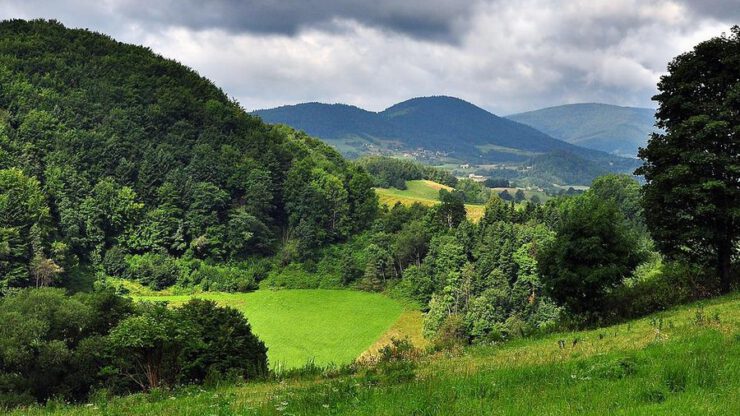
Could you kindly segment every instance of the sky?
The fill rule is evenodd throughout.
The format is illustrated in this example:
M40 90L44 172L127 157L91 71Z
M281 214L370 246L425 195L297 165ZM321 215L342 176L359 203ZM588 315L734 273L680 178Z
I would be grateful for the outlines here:
M500 115L577 102L601 102L628 106L655 107L651 99L668 62L676 55L690 50L698 42L721 34L740 21L739 0L469 0L49 0L0 0L0 18L54 18L69 27L84 28L110 35L120 41L148 46L155 52L189 66L210 79L249 111L302 102L346 103L375 111L416 96L447 95L459 97Z

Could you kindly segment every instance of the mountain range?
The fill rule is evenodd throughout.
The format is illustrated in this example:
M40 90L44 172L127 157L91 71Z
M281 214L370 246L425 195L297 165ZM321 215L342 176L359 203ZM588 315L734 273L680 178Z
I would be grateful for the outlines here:
M523 162L535 156L552 152L563 152L594 161L610 160L615 158L604 152L575 145L556 138L528 125L493 114L473 104L457 98L444 96L414 98L394 105L380 112L372 112L353 106L338 104L306 103L255 111L266 123L285 124L327 141L347 156L357 156L369 153L386 153L412 152L417 158L435 161L456 161L479 164L509 162Z
M655 126L654 109L647 108L625 107L606 104L592 103L580 103L550 107L528 112L510 115L508 119L530 126L555 138L577 145L588 148L628 157L635 157L639 147L644 147L651 133L659 131Z

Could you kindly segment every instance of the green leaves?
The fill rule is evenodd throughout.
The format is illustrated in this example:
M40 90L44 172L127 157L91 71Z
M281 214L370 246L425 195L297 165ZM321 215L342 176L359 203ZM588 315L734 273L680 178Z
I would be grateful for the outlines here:
M6 170L0 170L0 284L4 287L22 286L30 284L30 275L29 266L33 270L39 270L31 264L34 257L42 258L49 244L47 237L50 231L51 216L45 197L37 180L24 175L20 169L13 168Z
M116 245L133 254L156 250L175 257L195 257L209 261L238 261L275 252L279 235L298 239L301 255L308 255L322 245L343 240L370 226L378 208L370 179L362 169L348 164L329 146L285 126L268 126L245 112L213 84L182 65L154 54L148 49L119 43L105 36L82 30L69 30L54 22L14 22L0 23L1 38L9 40L0 44L0 167L0 278L4 286L28 286L28 262L36 254L64 265L48 251L52 241L66 244L69 264L98 267L105 251ZM29 229L36 224L37 233L31 238Z
M669 73L662 77L658 85L659 93L653 98L659 102L658 126L665 129L665 134L654 134L646 147L639 152L646 164L636 172L645 176L647 183L643 189L643 203L647 225L660 250L670 257L678 257L705 264L714 263L722 290L730 290L732 259L738 257L737 244L740 239L740 165L740 116L737 93L740 89L740 29L736 25L729 34L700 43L691 51L675 58L669 65Z
M634 269L641 260L641 254L635 234L628 228L624 218L612 200L603 200L599 197L589 193L573 199L566 205L554 240L544 245L537 255L538 265L542 275L542 282L546 293L575 314L582 314L599 312L603 298L610 290L618 286Z

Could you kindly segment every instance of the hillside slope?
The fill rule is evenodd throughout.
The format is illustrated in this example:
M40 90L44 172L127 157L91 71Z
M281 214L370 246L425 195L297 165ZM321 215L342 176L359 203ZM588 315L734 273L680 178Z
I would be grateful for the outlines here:
M32 258L48 258L56 264L54 280L66 280L77 265L100 265L106 257L120 259L123 255L151 252L216 261L239 260L274 253L286 227L303 227L309 237L299 243L312 247L341 240L368 222L377 204L369 178L325 144L286 127L273 127L248 114L209 81L183 65L157 55L147 48L119 43L110 37L85 30L67 29L56 21L12 21L0 22L0 194L13 193L13 207L0 201L0 241L8 236L10 256L0 258L0 282L4 286L30 286L29 264ZM341 215L328 221L336 203L348 205ZM121 268L106 266L109 274Z
M511 120L528 125L556 138L573 144L618 155L632 157L636 156L638 148L646 145L650 133L656 131L654 115L655 110L647 108L625 107L605 104L589 103L581 103L551 107L507 116Z
M255 111L265 122L286 124L327 141L346 153L362 154L381 149L389 149L399 151L414 151L418 149L473 163L488 162L521 162L533 155L555 151L568 152L590 160L600 160L614 159L603 153L565 143L531 127L500 117L461 99L443 96L414 98L394 105L379 113L370 112L356 107L337 104L308 103Z
M88 405L79 406L55 404L44 407L17 410L10 415L34 415L81 416L124 413L132 415L165 414L247 414L272 415L285 413L300 414L404 415L416 413L445 415L452 414L513 415L544 414L624 415L688 414L733 415L740 411L740 293L680 307L619 325L586 331L552 334L541 338L519 340L499 345L471 347L460 353L439 353L419 359L415 365L390 367L387 373L359 372L350 376L335 372L329 377L320 376L205 390L185 389L164 394L136 395L112 399L102 397Z

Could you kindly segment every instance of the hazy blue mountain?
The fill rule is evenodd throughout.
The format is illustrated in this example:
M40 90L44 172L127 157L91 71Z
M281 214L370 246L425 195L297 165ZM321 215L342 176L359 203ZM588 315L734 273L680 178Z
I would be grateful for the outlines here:
M258 115L266 122L273 124L284 124L298 128L313 136L325 139L338 139L356 135L372 137L391 134L390 126L379 117L378 113L372 112L353 106L342 104L327 104L312 102L293 105L288 105L266 110L259 110L253 113Z
M635 157L639 147L645 146L650 134L657 129L654 126L654 109L618 106L605 104L584 103L558 106L507 116L511 120L528 125L556 138L581 146L618 155Z
M328 141L345 154L361 154L380 149L392 149L398 151L425 151L442 153L454 159L476 163L489 162L524 161L534 156L555 151L571 153L587 159L603 161L612 158L606 154L570 144L552 137L534 128L493 114L466 101L454 97L437 96L414 98L394 105L379 113L372 112L348 105L308 103L255 111L265 122L286 124Z

